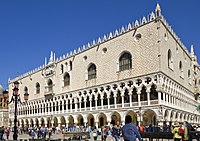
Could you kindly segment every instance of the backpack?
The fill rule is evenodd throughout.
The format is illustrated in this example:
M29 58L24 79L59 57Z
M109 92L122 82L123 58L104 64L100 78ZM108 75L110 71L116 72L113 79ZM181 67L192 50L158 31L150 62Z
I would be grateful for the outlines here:
M178 133L181 137L184 133L184 130L181 128L178 129Z

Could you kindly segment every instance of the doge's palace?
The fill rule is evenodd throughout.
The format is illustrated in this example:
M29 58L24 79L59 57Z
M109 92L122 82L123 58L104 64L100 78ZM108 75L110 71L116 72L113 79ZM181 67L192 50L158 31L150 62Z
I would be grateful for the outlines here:
M156 125L165 123L171 125L175 121L181 122L186 121L197 124L200 124L200 113L196 108L200 103L200 67L197 61L197 58L194 53L195 49L192 45L189 52L162 15L160 6L157 4L155 11L149 15L126 25L99 38L90 42L86 45L62 56L57 58L54 52L51 52L49 59L45 59L44 65L11 80L9 80L9 93L11 98L12 93L13 83L16 81L20 82L19 91L22 100L24 93L29 93L29 100L22 105L18 104L18 126L58 126L85 125L100 127L104 125L114 124L118 121L124 125L126 115L132 116L133 122L137 125L147 125L151 124ZM10 125L13 126L13 118L14 104L10 104L9 109Z

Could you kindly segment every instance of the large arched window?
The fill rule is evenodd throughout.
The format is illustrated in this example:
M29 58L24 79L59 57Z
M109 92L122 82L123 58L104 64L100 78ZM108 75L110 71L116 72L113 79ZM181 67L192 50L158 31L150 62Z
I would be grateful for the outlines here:
M49 92L53 91L53 83L51 79L49 79L48 82L48 90Z
M173 69L173 62L171 50L169 48L168 53L168 68Z
M40 85L37 81L36 86L36 94L39 94L40 92Z
M183 72L183 66L181 60L179 63L179 67L180 75L182 78L184 77Z
M70 84L70 77L69 73L66 73L64 76L64 86L69 86Z
M124 53L120 56L119 61L119 71L127 70L132 68L132 58L131 54L126 52L127 53Z
M96 78L96 68L95 64L91 64L88 69L88 80Z

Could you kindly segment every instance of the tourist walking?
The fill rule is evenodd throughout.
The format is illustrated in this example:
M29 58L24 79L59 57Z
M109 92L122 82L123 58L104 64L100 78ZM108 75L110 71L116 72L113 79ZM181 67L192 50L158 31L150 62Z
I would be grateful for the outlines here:
M134 124L130 123L132 122L132 120L131 116L127 115L129 116L126 116L125 120L125 124L122 128L122 135L124 139L124 141L134 141L136 140L136 136L139 140L139 141L143 141L142 140L141 136L137 128Z
M93 131L93 135L94 141L97 141L98 133L98 129L97 131L96 126L94 126Z
M50 140L52 133L52 128L49 128L48 132L49 138Z
M4 130L4 126L0 127L0 140L3 140Z
M173 139L174 137L174 141L180 141L182 138L181 134L180 136L179 133L179 127L180 129L179 124L178 122L175 122L174 127L172 131L172 134L174 134Z
M6 132L6 136L7 140L9 139L10 131L10 129L8 127L5 132Z
M119 141L120 133L120 127L118 122L117 124L113 126L112 131L112 135L115 139L115 141Z
M34 140L35 137L35 133L33 129L32 128L30 135L31 135L31 139Z

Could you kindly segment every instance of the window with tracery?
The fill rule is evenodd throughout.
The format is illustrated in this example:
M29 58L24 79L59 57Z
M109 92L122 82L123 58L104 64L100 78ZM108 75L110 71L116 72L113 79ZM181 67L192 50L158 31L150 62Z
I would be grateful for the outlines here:
M89 68L88 69L88 80L95 79L96 77L96 72L97 72L95 64L91 64Z
M70 84L70 77L69 73L66 73L64 77L64 86L69 86Z
M173 62L171 50L169 48L168 53L168 68L173 69Z
M121 55L119 59L119 71L127 70L132 68L132 57L130 53L125 53Z
M183 70L183 66L181 60L179 63L179 67L180 75L183 79L184 77Z
M40 85L37 81L36 86L36 94L39 94L40 92Z
M48 89L49 93L51 91L53 91L53 83L51 79L49 79L48 82Z

